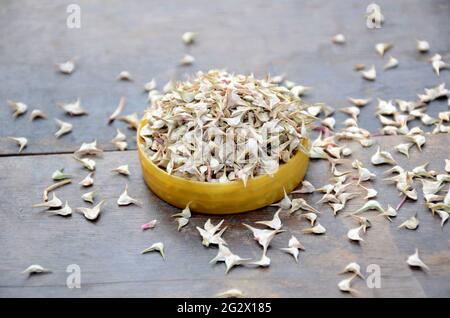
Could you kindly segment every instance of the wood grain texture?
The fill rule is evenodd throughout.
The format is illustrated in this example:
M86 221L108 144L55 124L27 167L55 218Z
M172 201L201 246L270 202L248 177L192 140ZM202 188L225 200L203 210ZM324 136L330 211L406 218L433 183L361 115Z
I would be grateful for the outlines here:
M258 77L267 74L286 74L288 78L301 84L313 86L314 90L304 99L309 102L323 101L337 108L348 106L347 96L360 97L413 99L427 87L431 87L443 82L449 82L450 72L444 70L438 79L427 61L431 54L421 55L415 49L415 41L419 38L430 41L432 53L441 53L445 60L449 60L450 2L443 0L428 1L410 0L393 1L383 0L377 1L386 17L386 22L382 29L376 30L367 29L364 17L367 3L359 1L269 1L255 0L242 2L237 0L212 2L206 0L142 1L125 2L113 0L107 2L82 0L77 2L82 8L81 29L67 29L66 24L66 7L71 1L27 1L3 1L0 10L0 125L0 155L9 155L17 153L16 145L3 137L10 135L29 137L29 145L22 154L33 154L72 152L82 143L97 138L104 149L114 149L109 142L115 133L115 127L121 127L131 138L133 131L127 131L123 123L106 124L107 117L115 109L121 95L127 98L125 113L138 112L141 116L146 106L146 97L142 88L144 83L154 77L161 88L170 79L183 79L199 70L222 68L241 73L255 73ZM48 114L50 119L28 123L28 115L13 121L6 99L24 101L31 109L40 108ZM79 97L89 112L88 116L70 119L55 103L71 101ZM376 82L367 82L351 69L355 63L374 64L379 72ZM376 132L381 124L373 119L375 101L361 112L360 125ZM53 137L56 128L53 118L59 118L74 123L74 132L58 140ZM78 67L71 77L57 73L53 65L73 57L78 58ZM383 59L374 52L374 45L379 42L390 42L395 46ZM180 38L185 31L199 32L197 44L188 47L184 46ZM384 72L380 69L391 54L401 61L397 69ZM188 52L197 58L192 67L177 67L179 59ZM333 45L329 39L337 33L345 33L348 42L344 46ZM134 78L134 82L119 82L114 79L121 70L128 70ZM429 108L432 115L447 108L445 101L437 101ZM339 123L345 114L335 113ZM129 139L131 149L135 148L134 140Z
M2 253L0 260L0 297L110 297L114 296L143 297L210 297L229 288L241 288L249 297L349 297L337 289L336 284L345 276L337 275L348 262L355 261L361 264L364 273L368 264L378 264L381 268L381 289L369 289L363 280L355 280L354 287L365 297L450 297L450 273L449 224L440 229L440 219L424 208L420 183L416 182L420 199L415 203L407 202L392 223L372 212L367 213L373 224L360 245L351 243L346 237L348 229L357 225L342 212L335 218L328 206L315 204L320 198L319 194L303 196L322 212L318 221L329 230L322 236L301 234L309 224L297 214L290 215L281 214L286 231L275 238L268 252L273 264L267 269L242 267L234 268L226 275L224 264L210 265L208 261L216 255L217 248L204 248L195 226L201 226L209 217L205 215L194 214L189 224L179 232L171 215L179 210L161 201L148 190L142 179L137 154L133 151L105 153L103 158L98 158L93 189L97 191L97 200L108 200L98 222L89 222L79 212L68 218L49 215L39 209L32 209L31 204L40 202L43 188L52 183L50 176L56 168L65 167L67 172L74 175L74 183L56 191L61 200L68 200L72 208L89 205L81 200L80 195L85 191L77 184L87 173L69 154L10 157L1 158L0 185L2 191L0 203L0 238ZM428 136L427 143L422 153L412 148L410 160L392 149L403 137L376 137L382 148L392 152L399 164L408 169L428 161L432 170L444 172L444 161L448 156L445 146L450 142L449 135ZM228 228L224 235L232 251L243 257L258 259L262 250L252 238L251 233L241 224L263 219L270 219L275 209L271 207L249 213L223 217ZM358 159L378 175L377 179L366 184L379 190L378 200L385 206L398 204L400 198L394 187L382 181L381 173L390 166L372 166L368 160L377 147L361 150L359 144L351 143L353 154L339 169L350 169L351 160ZM317 187L329 183L328 163L324 161L312 161L306 178ZM293 258L278 249L286 246L291 234L295 234L307 249L300 253L300 263L295 263ZM81 289L66 288L66 266L77 263L81 269ZM420 250L422 259L431 267L429 273L410 269L405 262L407 256L413 253L417 246ZM115 202L127 182L130 194L143 202L143 207L118 207ZM20 272L32 263L37 263L54 270L52 274L27 278ZM166 262L156 253L141 255L140 251L158 240L166 244ZM421 223L416 232L398 228L398 224L417 212ZM131 177L112 174L110 169L125 163L130 164ZM155 229L142 232L139 226L155 217L159 222ZM348 202L346 212L354 211L365 202L360 197ZM214 223L219 221L220 217L210 217Z
M0 297L209 297L230 288L241 288L249 297L349 297L337 290L336 283L345 276L337 275L348 262L357 261L364 269L371 264L381 265L381 289L368 289L364 280L355 280L354 286L364 297L450 297L450 240L448 224L441 229L439 218L425 209L418 182L419 201L415 203L407 201L392 223L368 212L373 225L360 245L350 244L345 233L356 224L341 214L334 218L328 206L316 205L322 212L320 221L328 230L324 237L301 234L308 225L298 214L282 216L287 232L276 236L269 251L273 264L267 269L235 268L226 276L224 264L210 265L208 261L216 255L217 248L204 248L195 226L201 226L209 217L194 213L189 225L179 232L171 215L178 211L153 195L144 184L135 151L115 152L109 142L118 127L127 134L131 150L135 148L134 133L119 121L110 126L105 123L122 95L126 98L125 113L138 112L141 116L147 104L142 84L154 77L160 89L170 79L183 79L199 70L222 68L241 73L286 74L289 79L315 88L304 100L310 102L323 101L338 109L348 105L347 96L413 100L423 89L444 82L449 86L450 72L444 70L438 79L427 60L434 53L440 53L447 62L450 58L449 21L450 3L444 0L424 1L415 0L377 1L387 19L383 29L367 30L364 17L366 3L359 1L237 1L178 0L170 1L78 1L82 9L82 29L76 30L66 28L66 7L71 1L3 1L0 10L0 187ZM75 176L74 183L56 191L61 199L68 200L71 207L88 206L79 196L84 192L77 183L88 174L69 155L83 143L95 139L108 151L98 161L94 188L98 198L108 200L98 222L90 222L77 213L67 218L49 215L30 206L40 201L43 189L51 183L51 172L62 167ZM403 137L376 137L383 149L391 151L402 166L409 169L429 161L430 168L442 172L448 153L449 135L429 136L423 154L412 148L410 161L392 149ZM228 229L224 235L232 251L243 257L260 258L261 250L243 224L271 217L275 209L267 208L246 214L224 217ZM379 191L378 200L384 205L396 205L400 199L394 186L383 183L380 174L389 167L374 167L368 162L375 146L363 152L358 144L352 143L353 159L358 158L380 176L370 184ZM312 161L306 178L317 186L329 183L328 162ZM65 115L55 103L75 100L79 96L90 115L76 118ZM299 264L278 249L285 246L292 233L307 247L300 255ZM431 270L427 273L409 269L404 260L417 246ZM380 125L373 115L376 103L372 102L361 111L360 126L376 133ZM143 207L118 207L115 202L127 182L131 194L144 202ZM375 82L364 81L352 68L354 63L375 64L379 76ZM81 269L81 289L66 288L66 266L77 263ZM78 67L70 77L57 73L53 65L72 57L78 58ZM59 139L52 137L56 129L53 117L74 123L74 132ZM19 273L34 262L54 270L52 274L27 278ZM30 106L27 114L14 121L6 99L19 100ZM140 251L158 240L166 244L166 262L157 254L140 255ZM16 157L17 147L5 136L26 136L30 143L22 155ZM421 223L416 232L396 227L416 212ZM394 47L383 60L374 52L376 42L392 42ZM431 54L421 55L415 51L415 39L427 39L431 45ZM185 31L199 32L198 42L191 46L184 46L180 38ZM133 174L128 178L110 173L111 168L129 163ZM33 108L41 108L50 118L29 123L28 116ZM400 67L383 73L381 69L390 54L400 60ZM192 67L178 67L178 60L187 52L197 59ZM434 115L447 108L445 99L428 106L428 114ZM121 70L131 71L134 82L119 82L114 79ZM333 45L329 39L337 33L344 33L348 42L342 46ZM155 229L142 232L139 226L155 217L160 222ZM347 204L347 212L359 208L364 202L358 197ZM321 195L304 196L314 206ZM336 118L340 123L346 116L337 111Z

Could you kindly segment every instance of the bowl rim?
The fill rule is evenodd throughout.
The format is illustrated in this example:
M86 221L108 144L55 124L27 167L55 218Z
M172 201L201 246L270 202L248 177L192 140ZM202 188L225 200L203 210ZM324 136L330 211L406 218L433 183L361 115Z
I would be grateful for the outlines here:
M155 164L152 161L147 155L141 147L143 145L143 141L140 135L140 132L144 125L146 120L145 115L141 120L138 128L136 136L137 147L141 158L153 168L158 170L161 173L167 177L172 178L180 182L187 182L201 186L216 187L234 186L242 184L242 180L235 180L227 182L228 183L210 182L192 180L184 178L170 174L166 171ZM280 165L278 169L271 175L267 174L256 176L258 177L251 177L248 181L252 180L256 180L269 177L270 178L274 176L283 166L287 165L290 161L298 156L307 155L300 150L297 150L297 153L293 156L286 162ZM302 143L308 145L309 143L308 138L305 138Z

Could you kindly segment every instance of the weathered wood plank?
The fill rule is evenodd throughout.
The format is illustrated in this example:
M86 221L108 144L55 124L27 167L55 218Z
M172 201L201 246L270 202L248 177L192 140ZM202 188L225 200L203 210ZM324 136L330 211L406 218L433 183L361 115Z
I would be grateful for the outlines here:
M52 182L50 176L56 168L65 167L67 172L74 175L74 183L57 191L59 198L69 201L71 207L88 206L79 197L84 191L77 184L87 173L68 155L25 156L0 158L2 168L0 172L0 244L3 255L0 259L0 296L25 297L87 297L92 296L169 297L208 297L230 288L240 288L252 297L347 297L336 288L337 282L345 276L337 275L348 262L355 261L361 264L364 272L369 263L381 266L381 289L369 289L363 280L356 280L354 286L365 297L403 297L450 296L450 257L448 224L441 229L439 219L424 208L421 196L415 204L407 202L392 223L371 212L367 214L374 225L364 237L365 241L359 245L350 243L346 237L347 230L356 224L342 213L334 218L328 206L315 204L320 198L319 194L304 196L308 201L322 211L319 220L328 230L324 236L313 236L300 233L309 226L298 214L282 216L286 231L274 239L268 254L273 261L269 269L233 268L227 276L223 264L209 265L209 260L216 255L216 248L204 248L194 226L201 226L209 216L194 214L189 225L178 233L171 215L178 210L161 201L147 189L142 179L136 152L106 152L103 158L98 158L94 189L98 191L97 198L107 200L103 214L97 222L89 222L77 213L68 218L50 216L38 209L32 209L31 204L41 201L41 191ZM266 208L255 212L224 217L228 229L224 235L232 251L243 257L259 258L261 250L242 223L271 218L275 208ZM412 148L410 160L392 152L402 166L410 169L429 160L431 169L443 172L444 159L449 156L441 147L450 141L449 135L429 136L423 154ZM389 167L372 167L369 162L375 146L362 152L358 144L352 142L353 154L351 160L358 158L379 175L375 181L367 184L379 190L378 200L384 205L396 205L400 199L394 187L381 181L381 173ZM312 161L306 178L317 186L329 183L328 162ZM285 246L292 232L306 247L306 252L301 252L299 264L278 249ZM144 202L143 207L117 207L115 202L127 182L130 187L130 194ZM420 250L422 259L432 268L429 273L412 270L404 262L417 246ZM65 269L70 264L78 264L81 269L81 290L70 289L65 286L67 275ZM32 263L38 263L55 271L51 274L27 278L19 273ZM167 258L166 262L157 254L140 255L140 251L156 241L165 242ZM417 211L421 224L417 232L397 228L398 224ZM130 164L132 174L129 178L109 173L112 168L125 163ZM404 137L377 137L383 149L389 150ZM140 225L155 217L160 222L154 230L141 232ZM349 202L347 211L353 211L364 203L359 197ZM349 159L341 170L350 166ZM213 223L221 218L212 216Z
M21 135L30 139L28 148L23 153L49 153L74 151L81 143L97 138L103 148L113 149L109 142L115 133L115 127L126 128L122 122L107 126L106 119L116 106L121 95L127 98L125 113L137 112L141 115L146 106L146 97L141 86L153 77L157 79L160 88L171 78L182 79L198 70L222 68L241 73L254 73L259 76L284 73L292 80L302 84L314 86L314 91L304 99L308 101L324 101L337 108L348 105L347 96L390 99L395 98L412 99L425 88L449 81L450 71L443 71L440 78L435 75L427 61L430 55L419 55L415 49L416 37L429 40L433 51L449 59L450 43L444 40L450 31L449 1L378 1L386 17L386 22L381 30L367 30L364 18L366 3L359 1L281 1L271 2L256 0L243 2L236 0L211 3L204 0L188 1L138 1L131 4L115 0L109 2L78 0L82 10L82 29L67 29L66 24L66 2L40 1L38 6L32 1L7 1L0 7L0 75L0 155L17 153L16 145L3 137L10 135ZM48 113L50 119L28 123L28 116L13 120L9 110L5 103L7 99L24 101L31 109L39 107ZM401 61L398 69L384 72L380 70L385 61L376 54L373 48L376 42L392 42L395 46L390 53ZM90 114L81 118L71 118L63 114L56 102L75 100L79 96ZM363 80L352 69L354 63L375 64L378 70L378 79L372 83ZM76 56L80 63L74 74L67 76L56 73L53 64ZM373 118L375 101L361 112L360 125L375 132L381 126ZM56 127L53 121L56 117L74 123L74 132L58 140L53 137ZM186 48L179 38L188 29L199 33L198 43ZM197 57L193 67L177 67L178 60L187 52ZM349 42L343 46L332 45L329 38L339 32L344 33ZM130 70L135 82L119 82L114 79L121 70ZM430 106L431 115L447 107L444 100ZM131 149L135 148L132 132L128 132ZM336 117L339 121L346 116L337 112Z

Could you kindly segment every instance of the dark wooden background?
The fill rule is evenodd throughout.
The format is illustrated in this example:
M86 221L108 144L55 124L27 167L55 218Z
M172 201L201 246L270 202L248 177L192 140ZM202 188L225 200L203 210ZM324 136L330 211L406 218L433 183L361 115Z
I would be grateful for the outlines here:
M224 264L208 265L217 250L204 248L195 227L204 223L209 217L195 214L188 226L178 233L171 214L178 211L152 195L143 182L135 150L134 133L122 122L106 125L107 117L115 108L121 95L127 97L125 113L137 112L143 115L147 97L141 86L154 77L160 90L169 79L184 79L198 70L221 68L240 73L254 73L258 76L284 74L297 83L315 87L305 100L309 102L324 101L336 108L348 106L347 96L411 100L424 89L444 82L450 85L450 71L444 70L438 79L427 62L432 53L440 53L447 62L450 58L450 1L378 1L387 20L382 29L368 30L364 17L367 1L80 1L82 29L67 29L65 7L73 1L2 1L0 5L0 138L0 297L87 297L91 296L210 297L229 288L241 288L249 297L341 297L336 285L344 276L336 275L350 261L359 262L363 268L372 263L381 265L382 289L369 289L363 280L355 280L355 287L366 297L450 296L450 240L448 223L442 230L439 219L426 210L421 196L416 204L407 202L393 223L369 213L374 224L361 245L350 244L345 233L355 225L349 218L334 217L325 204L316 206L323 212L319 220L329 231L321 237L300 234L309 225L295 215L283 218L287 232L276 237L269 252L273 264L267 269L235 268L226 276ZM76 183L87 174L69 155L83 143L96 139L107 152L98 162L94 188L108 202L99 221L91 224L78 213L69 218L54 217L30 206L40 201L42 190L51 183L51 172L60 167L75 175L74 184L57 191L59 198L69 201L72 208L84 205L80 197L83 192ZM270 218L274 208L224 218L228 228L224 236L232 251L244 257L259 258L261 250L241 223ZM449 135L429 136L423 154L413 149L410 161L401 155L393 154L406 169L428 162L433 169L443 172L444 159L448 158ZM400 199L395 188L380 181L383 168L371 168L381 176L372 184L379 192L379 201L384 205L396 205ZM395 47L387 53L400 61L400 67L385 72L380 70L388 58L378 57L373 48L377 42L391 42ZM64 114L55 103L79 98L89 112L88 116L73 118ZM277 248L286 246L291 233L295 234L308 250L300 253L299 265ZM312 162L307 177L316 187L328 183L327 162ZM381 126L374 116L376 102L362 108L359 123L375 134ZM144 206L118 208L115 202L127 182L130 187L130 194L145 202ZM352 68L355 63L375 64L379 73L376 82L365 82ZM66 266L77 263L81 268L82 289L66 288ZM422 258L432 268L428 273L412 270L404 262L417 246ZM117 126L128 135L129 151L116 153L110 143ZM70 77L57 73L53 65L72 57L79 59L76 71ZM8 99L22 101L29 106L28 114L14 120L6 103ZM53 270L52 274L27 278L19 272L35 262ZM57 129L53 117L74 123L74 132L57 140L53 135ZM167 261L156 254L140 255L141 249L161 240L166 244ZM417 231L399 230L396 226L417 212L421 223ZM16 146L5 136L23 136L29 139L29 146L18 156ZM381 136L376 140L388 150L403 141L402 137ZM131 178L111 174L109 169L129 162L132 172ZM351 160L357 158L367 163L375 148L362 152L358 145L350 144L354 151ZM415 39L427 39L431 46L431 54L421 55L415 50ZM186 48L179 37L186 31L198 32L198 42ZM34 107L44 110L50 118L30 123L27 118ZM432 103L428 108L431 116L448 108L446 99ZM177 67L179 59L188 52L197 59L191 67ZM344 33L348 42L342 46L333 45L329 39L336 33ZM134 82L119 82L114 79L122 69L131 72ZM141 232L140 225L154 218L161 221L154 230ZM364 202L359 198L349 202L347 210L357 209ZM305 197L311 203L318 202L320 195ZM347 117L336 113L338 123Z

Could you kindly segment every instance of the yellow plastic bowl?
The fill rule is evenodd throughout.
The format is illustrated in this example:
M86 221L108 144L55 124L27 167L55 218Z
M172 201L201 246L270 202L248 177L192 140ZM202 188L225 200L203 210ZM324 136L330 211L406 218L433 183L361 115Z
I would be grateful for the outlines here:
M258 209L280 200L284 195L283 188L289 193L303 180L309 161L309 157L300 151L286 163L280 166L278 170L273 176L264 175L249 179L245 188L241 180L224 183L213 183L194 181L171 175L154 164L147 156L142 148L143 141L139 133L146 121L142 120L137 133L137 147L144 179L148 187L159 197L170 204L182 209L191 201L190 207L192 211L208 214L228 214L239 213Z

